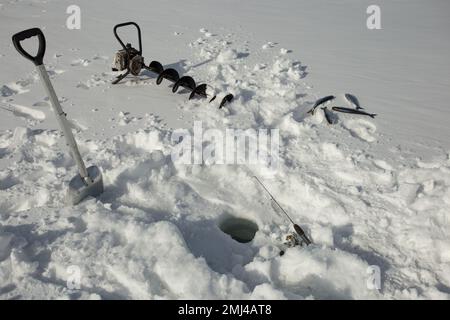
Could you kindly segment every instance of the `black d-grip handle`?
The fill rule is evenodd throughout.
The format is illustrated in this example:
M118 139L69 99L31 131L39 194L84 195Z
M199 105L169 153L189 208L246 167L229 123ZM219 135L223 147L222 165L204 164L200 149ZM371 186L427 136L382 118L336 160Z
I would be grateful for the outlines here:
M16 34L12 36L12 40L15 48L22 56L31 61L37 66L42 65L43 63L43 58L45 53L46 47L46 42L43 32L38 28L30 28L32 29L25 30ZM30 38L36 36L37 36L39 41L39 46L37 54L34 57L24 50L20 42L26 39Z
M124 49L127 51L128 51L125 45L119 36L116 29L130 25L132 25L136 27L138 34L139 50L138 52L140 56L142 53L142 47L141 32L140 28L137 23L133 22L125 22L127 23L116 24L118 25L114 26L113 31L116 38Z

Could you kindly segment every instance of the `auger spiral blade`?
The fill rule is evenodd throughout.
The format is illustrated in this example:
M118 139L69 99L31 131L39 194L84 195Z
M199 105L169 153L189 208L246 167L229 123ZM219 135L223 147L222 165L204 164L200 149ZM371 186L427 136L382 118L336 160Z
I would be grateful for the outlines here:
M193 99L196 94L206 98L207 96L206 89L207 91L207 84L201 84L194 88L189 97L189 100Z
M162 80L165 79L169 80L173 82L176 82L180 79L179 74L175 69L169 68L170 69L166 69L160 73L156 81L157 85L161 84Z
M157 61L152 61L147 68L150 71L158 74L158 75L162 73L164 70L164 69L161 63Z
M220 109L233 100L234 96L231 94L229 94L225 96L222 100L219 106L219 110Z
M183 76L177 80L172 88L172 92L175 94L180 86L185 88L193 92L195 92L194 91L196 87L195 81L192 77L188 76Z

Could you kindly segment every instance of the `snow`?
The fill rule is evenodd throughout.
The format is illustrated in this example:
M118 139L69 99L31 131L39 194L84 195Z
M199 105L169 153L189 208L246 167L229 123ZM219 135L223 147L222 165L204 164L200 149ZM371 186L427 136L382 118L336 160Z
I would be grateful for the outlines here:
M367 1L350 1L338 4L332 1L215 1L205 2L153 1L154 16L141 8L148 2L106 4L106 1L78 1L82 14L81 31L65 28L66 10L71 1L8 1L0 6L0 176L0 299L440 299L450 299L450 161L448 93L448 3L440 1L377 1L382 9L382 31L367 30L365 24ZM267 166L227 165L186 165L170 160L174 145L170 135L180 127L192 131L195 121L200 121L204 129L280 129L280 164L276 170ZM76 171L33 65L17 54L10 41L11 35L32 26L42 27L47 39L46 66L87 165L97 165L103 173L105 192L97 199L89 199L73 207L63 205L66 186ZM130 77L113 87L110 65L118 46L111 31L114 24L130 20L140 23L143 35L143 54L148 64L153 59L213 86L219 97L211 104L199 99L188 101L185 93L172 94L167 81L157 87L154 76L144 72L138 79ZM274 211L266 194L251 176L258 175L295 221L303 227L314 242L312 246L291 248L281 257L277 246L292 229L282 215ZM378 114L375 119L339 113L335 125L328 125L320 109L312 117L307 112L318 97L336 95L335 105L346 106L345 93L354 94L366 111ZM218 228L230 215L255 221L259 229L251 243L238 243ZM375 265L381 271L381 289L370 288L370 271ZM218 111L218 102L227 92L236 95L233 103ZM73 271L80 270L80 284L77 290L67 285ZM205 145L213 143L213 137L205 137Z

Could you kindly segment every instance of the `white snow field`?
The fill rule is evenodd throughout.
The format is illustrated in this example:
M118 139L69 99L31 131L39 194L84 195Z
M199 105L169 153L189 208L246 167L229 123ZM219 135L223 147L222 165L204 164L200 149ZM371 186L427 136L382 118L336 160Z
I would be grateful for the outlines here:
M270 1L266 0L158 1L104 1L0 0L0 299L450 299L450 132L449 1L375 1L381 8L382 31L366 29L368 1ZM203 128L280 129L280 166L274 173L262 165L251 170L245 165L181 165L171 161L171 135L176 128L191 129L194 121L202 121ZM99 166L103 173L105 192L97 199L90 198L76 206L66 206L63 201L68 182L77 172L32 63L20 56L11 44L12 34L36 26L42 28L47 40L46 64L53 84L71 123L85 162ZM210 104L200 98L188 101L186 92L172 93L168 80L157 86L154 75L144 71L139 79L131 77L114 86L109 84L116 74L110 71L113 56L119 46L112 33L114 24L136 20L143 32L143 55L148 63L153 59L217 88L220 97ZM345 106L344 93L353 93L367 110L379 115L375 118L339 113L335 125L328 125L320 109L313 117L306 113L317 98L330 94L338 96L334 105ZM312 246L290 248L280 257L277 246L292 229L287 221L273 210L269 199L251 176L257 173L280 203L313 240ZM218 227L229 215L254 221L259 229L250 243L238 243ZM66 8L74 3L81 8L81 30L68 30ZM218 101L227 91L235 94L234 102L219 110ZM380 271L381 288L370 285L377 267ZM78 274L80 287L70 285Z

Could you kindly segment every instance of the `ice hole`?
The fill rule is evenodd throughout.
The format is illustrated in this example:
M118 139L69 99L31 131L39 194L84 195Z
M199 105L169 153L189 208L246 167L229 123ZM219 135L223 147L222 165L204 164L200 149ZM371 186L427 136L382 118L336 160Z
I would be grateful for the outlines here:
M220 223L219 228L225 233L231 236L235 240L241 243L247 243L253 240L255 234L258 230L257 224L247 219L241 218L231 217L226 218Z

